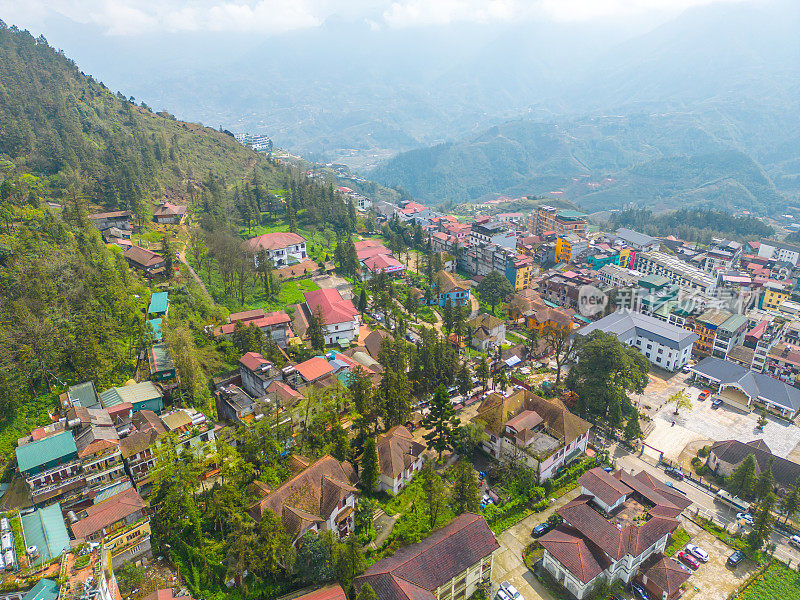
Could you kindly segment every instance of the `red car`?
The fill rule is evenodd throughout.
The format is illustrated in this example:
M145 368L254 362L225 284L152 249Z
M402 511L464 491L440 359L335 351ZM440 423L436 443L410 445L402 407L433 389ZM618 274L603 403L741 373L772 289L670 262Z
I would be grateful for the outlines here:
M687 552L683 551L678 554L678 558L687 565L694 570L698 569L700 565L697 559Z
M698 395L698 400L702 401L703 400L710 396L711 392L708 390L704 390Z

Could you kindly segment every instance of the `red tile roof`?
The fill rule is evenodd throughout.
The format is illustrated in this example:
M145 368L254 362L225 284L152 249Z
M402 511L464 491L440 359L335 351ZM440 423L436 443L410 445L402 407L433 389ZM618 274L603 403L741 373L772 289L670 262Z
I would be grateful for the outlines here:
M136 245L133 245L125 251L123 255L125 258L142 266L147 267L163 262L163 257L156 253Z
M229 323L234 323L237 321L248 321L257 319L265 316L265 311L262 309L255 309L247 311L239 312L230 314L229 319Z
M273 232L261 235L246 241L245 244L251 251L281 249L293 245L297 245L306 242L305 238L295 233L287 232Z
M388 254L382 254L373 256L363 261L365 266L371 271L380 271L389 268L404 268L404 264Z
M329 325L353 321L357 317L358 313L350 300L344 300L336 289L321 289L303 293L307 307L312 314L320 313L326 325Z
M354 582L357 590L365 583L369 583L381 600L434 600L436 588L478 562L500 547L482 515L464 513L420 542L400 548L395 554L372 565Z
M329 374L333 373L334 369L325 358L316 356L295 366L296 369L307 382L311 382L321 378Z
M145 508L146 504L137 491L132 487L87 509L87 516L71 525L72 532L76 538L85 538L126 518Z
M633 489L623 483L604 470L602 467L597 467L586 472L578 479L578 483L601 501L607 505L612 506L622 497L632 493Z
M262 365L266 364L270 364L260 353L254 352L248 352L241 357L239 362L249 370L254 371L258 369Z
M339 584L335 584L331 585L328 585L311 592L296 597L294 600L347 600L346 594Z
M648 579L648 586L652 584L658 587L661 592L667 592L667 597L671 597L690 576L690 572L675 560L658 553L655 563L642 573Z
M561 525L548 533L539 540L542 546L559 562L583 583L588 583L609 566L611 562L603 552L593 544L584 539L577 530L565 525Z

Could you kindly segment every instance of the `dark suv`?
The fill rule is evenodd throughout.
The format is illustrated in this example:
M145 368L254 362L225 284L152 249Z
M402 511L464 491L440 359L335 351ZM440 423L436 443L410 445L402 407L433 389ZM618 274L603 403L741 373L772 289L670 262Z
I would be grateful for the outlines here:
M731 554L727 560L727 566L735 567L739 565L745 557L741 551L737 550Z

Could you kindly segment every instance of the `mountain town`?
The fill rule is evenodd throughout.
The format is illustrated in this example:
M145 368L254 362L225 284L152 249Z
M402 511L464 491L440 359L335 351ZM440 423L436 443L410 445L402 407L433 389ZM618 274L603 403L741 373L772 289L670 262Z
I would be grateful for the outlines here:
M467 205L429 204L350 173L342 165L309 162L275 146L266 135L241 135L188 123L106 88L46 42L0 21L0 462L0 600L666 600L789 599L796 595L800 565L800 225L792 213L771 216L694 207L661 214L639 209L589 214L560 195L507 197Z

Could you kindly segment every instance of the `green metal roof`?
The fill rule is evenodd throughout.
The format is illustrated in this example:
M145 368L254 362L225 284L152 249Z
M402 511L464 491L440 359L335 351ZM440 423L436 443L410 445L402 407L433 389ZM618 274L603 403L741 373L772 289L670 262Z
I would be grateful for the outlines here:
M168 304L168 292L154 292L151 296L148 312L152 314L162 314L167 312Z
M52 579L43 578L27 593L23 596L22 600L56 600L59 592L59 586L57 582Z
M170 352L166 344L156 344L152 346L149 355L150 364L155 373L160 373L174 370L175 368Z
M749 320L743 315L737 315L732 316L728 319L720 326L718 327L718 331L723 331L727 332L732 333L736 331L744 325Z
M670 283L670 279L659 275L651 274L644 277L639 280L639 286L646 287L652 289L660 288Z
M37 562L42 563L59 556L66 549L70 549L70 541L59 502L48 506L21 517L24 536L27 546L36 546L39 552L40 557Z
M586 214L582 212L574 210L565 209L557 211L557 216L562 218L571 219L584 219L586 216Z
M16 447L16 453L19 470L25 472L42 465L73 453L77 453L77 448L72 433L67 431Z
M67 393L74 404L85 408L93 408L99 406L99 402L93 381L89 381L83 383L70 386Z

